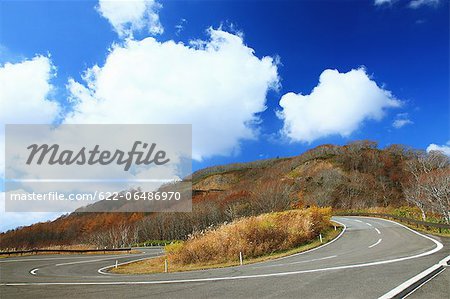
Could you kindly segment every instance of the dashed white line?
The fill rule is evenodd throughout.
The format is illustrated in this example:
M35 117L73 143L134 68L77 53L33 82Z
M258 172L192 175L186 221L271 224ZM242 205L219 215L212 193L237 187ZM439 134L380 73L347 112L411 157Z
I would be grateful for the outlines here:
M375 243L369 246L368 248L372 248L378 245L382 240L381 238L379 239L377 239L379 240Z
M363 223L363 221L355 219L352 219L355 221L361 223Z
M381 234L380 230L377 228L375 228L376 232L379 234Z
M40 269L36 268L34 270L33 268L30 272L30 274L34 275L38 275L37 274L36 272Z
M367 224L367 225L372 227L372 224L368 223L364 223L366 224Z

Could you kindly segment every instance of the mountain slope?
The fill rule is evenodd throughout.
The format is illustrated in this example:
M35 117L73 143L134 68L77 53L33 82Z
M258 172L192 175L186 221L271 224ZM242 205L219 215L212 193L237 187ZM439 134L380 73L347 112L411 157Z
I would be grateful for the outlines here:
M402 187L402 183L407 176L404 163L416 153L397 144L384 149L378 149L376 142L366 141L358 141L345 146L323 145L294 157L262 160L248 163L239 163L205 168L194 173L186 180L193 180L193 213L82 213L76 212L53 221L20 228L0 234L0 248L24 248L48 246L57 244L88 243L100 246L120 246L147 240L183 239L194 232L241 217L311 205L330 206L337 208L360 208L378 206L397 206L405 204Z

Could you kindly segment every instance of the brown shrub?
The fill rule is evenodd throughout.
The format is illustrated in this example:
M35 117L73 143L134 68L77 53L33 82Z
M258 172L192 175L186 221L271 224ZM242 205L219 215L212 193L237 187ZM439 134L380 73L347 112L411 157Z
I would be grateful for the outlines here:
M317 237L319 233L330 226L331 208L317 208L313 207L305 210L293 210L282 212L265 214L257 216L240 219L229 224L225 224L214 230L196 234L180 245L166 247L169 260L173 263L187 264L198 263L209 263L213 262L222 263L236 260L241 251L246 258L253 258L280 251L284 251L296 247Z

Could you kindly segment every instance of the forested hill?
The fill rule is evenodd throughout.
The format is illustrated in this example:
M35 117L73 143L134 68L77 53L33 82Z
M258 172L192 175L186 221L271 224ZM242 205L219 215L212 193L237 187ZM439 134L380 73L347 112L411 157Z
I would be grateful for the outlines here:
M375 141L357 141L344 146L322 145L295 157L273 159L211 167L195 172L192 176L193 188L193 213L72 213L53 221L20 228L0 234L0 248L29 248L65 244L90 244L98 246L121 246L148 240L163 240L184 239L194 232L244 216L314 205L346 209L408 205L414 205L425 211L429 210L442 215L443 219L448 219L450 164L448 157L438 152L433 152L429 154L399 145L392 145L380 150Z

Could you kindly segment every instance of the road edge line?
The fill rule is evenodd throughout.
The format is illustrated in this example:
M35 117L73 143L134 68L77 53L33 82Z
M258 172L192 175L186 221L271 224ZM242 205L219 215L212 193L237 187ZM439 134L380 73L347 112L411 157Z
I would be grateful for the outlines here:
M430 280L445 270L445 266L450 262L450 255L449 255L438 263L430 267L413 277L396 287L379 298L380 299L404 298L410 294Z
M98 273L104 275L121 275L123 274L118 274L106 272L103 271L112 268L116 266L116 264L112 264L114 265L109 265L101 268L97 270ZM155 258L160 256L161 255L158 255L154 256L146 257L138 259L125 262L121 263L118 263L117 266L123 265L139 261L149 259Z

